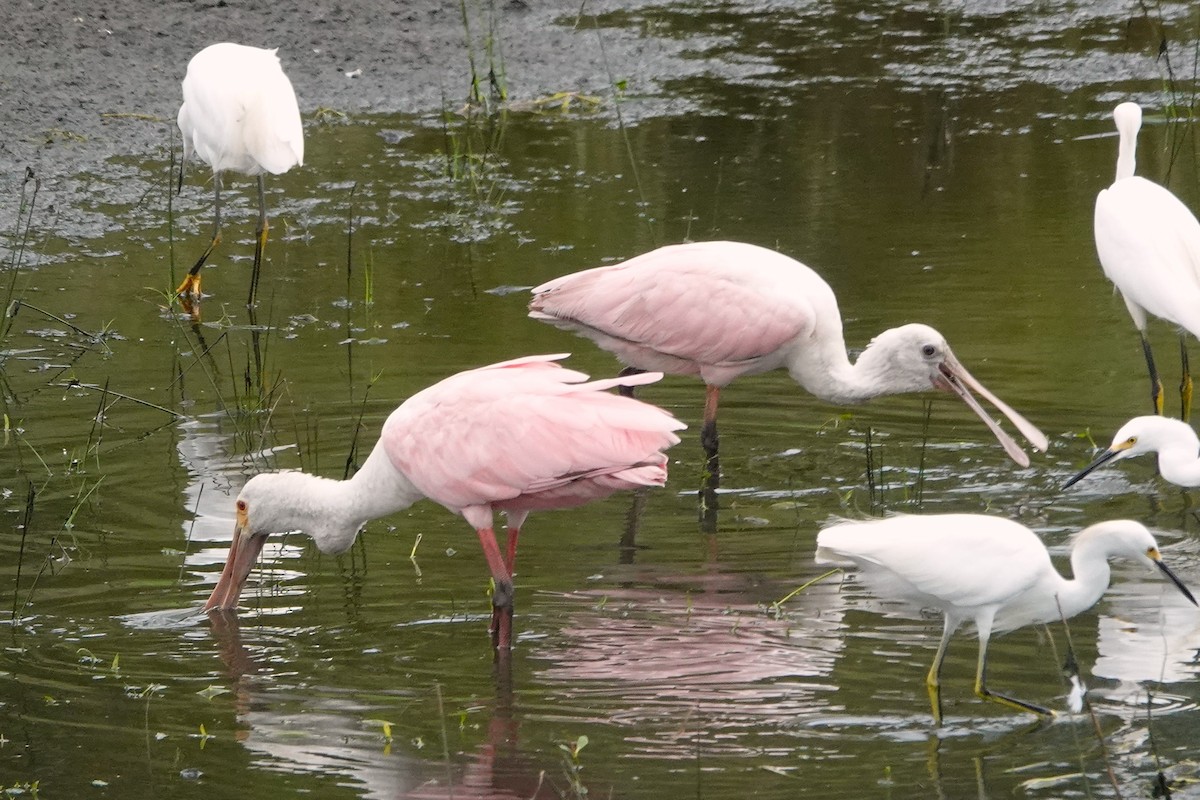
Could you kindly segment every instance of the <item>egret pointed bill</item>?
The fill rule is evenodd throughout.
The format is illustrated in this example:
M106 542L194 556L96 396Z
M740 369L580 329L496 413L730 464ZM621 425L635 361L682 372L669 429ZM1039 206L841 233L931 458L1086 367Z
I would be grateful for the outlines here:
M1157 549L1154 549L1146 554L1155 565L1193 605L1199 605L1190 590L1186 587L1178 576L1163 562Z
M250 534L245 509L239 507L233 537L225 564L218 582L202 610L208 612L216 610L234 610L248 576L258 559L267 539L265 535L255 536Z
M1002 429L972 395L972 389L997 408L1022 434L1036 450L1045 452L1048 447L1048 439L1038 428L988 390L963 367L951 353L947 353L942 363L938 364L939 375L933 378L934 388L955 393L976 413L994 435L1010 457L1022 467L1029 467L1030 459L1013 438Z
M1112 460L1121 458L1123 453L1128 450L1131 445L1130 441L1124 441L1110 447L1086 467L1073 476L1063 484L1062 489L1067 489L1095 470Z

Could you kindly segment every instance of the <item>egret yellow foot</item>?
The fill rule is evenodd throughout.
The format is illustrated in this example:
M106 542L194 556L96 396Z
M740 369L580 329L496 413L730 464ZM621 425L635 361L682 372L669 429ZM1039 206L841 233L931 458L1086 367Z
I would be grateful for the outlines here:
M183 299L198 300L201 298L201 277L198 273L196 274L189 273L176 290L175 295Z
M1026 711L1042 717L1054 717L1056 712L1045 707L1006 695L993 692L989 690L984 686L977 684L975 691L976 695L986 701L997 703L1019 711Z

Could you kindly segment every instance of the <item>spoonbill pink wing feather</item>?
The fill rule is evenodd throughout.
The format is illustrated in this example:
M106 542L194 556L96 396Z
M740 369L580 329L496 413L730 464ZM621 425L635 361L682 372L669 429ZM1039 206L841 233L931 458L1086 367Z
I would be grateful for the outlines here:
M562 277L535 288L530 312L533 317L591 329L580 332L621 357L621 348L638 348L643 358L624 358L629 362L651 363L655 353L695 365L685 371L676 364L673 371L702 372L705 365L746 367L741 372L758 371L753 362L777 351L796 338L812 333L819 311L812 306L812 295L779 290L805 276L806 266L771 250L738 243L707 242L664 247L616 265L596 268ZM836 314L836 302L826 286L827 299ZM746 262L748 253L754 256L753 270ZM780 366L773 362L762 369Z
M686 427L659 408L603 391L618 383L648 383L662 377L653 373L628 379L587 382L587 376L542 358L518 360L457 374L411 397L386 420L381 439L391 462L427 497L455 511L477 506L547 507L529 497L575 483L576 494L560 493L559 497L577 497L580 502L637 485L661 484L665 477L663 449L680 441L674 431Z

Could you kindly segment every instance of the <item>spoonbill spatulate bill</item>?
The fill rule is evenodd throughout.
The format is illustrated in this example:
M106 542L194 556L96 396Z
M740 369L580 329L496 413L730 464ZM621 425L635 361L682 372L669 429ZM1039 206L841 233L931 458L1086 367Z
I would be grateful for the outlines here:
M184 166L193 153L213 169L214 223L212 240L175 292L187 305L201 298L201 270L220 240L221 224L220 188L223 172L233 171L257 178L259 213L249 303L254 302L268 229L265 194L265 173L279 175L304 162L304 146L302 125L296 96L291 83L282 68L275 49L265 49L226 42L207 46L190 60L182 86L183 102L176 118L183 138L183 155L179 179L182 186Z
M1148 312L1194 335L1200 335L1200 221L1170 190L1135 174L1137 136L1142 122L1142 110L1136 103L1128 102L1118 105L1112 114L1120 137L1114 184L1099 193L1095 202L1094 229L1096 248L1104 273L1119 291L1140 335L1150 379L1153 412L1161 415L1163 409L1163 388L1146 334ZM1180 335L1182 374L1180 389L1181 417L1186 420L1190 414L1193 388L1188 363L1185 334Z
M1046 435L993 395L962 366L941 334L925 324L908 324L879 333L853 364L848 358L837 300L827 283L810 268L775 251L745 243L716 241L666 246L618 264L585 270L555 279L534 288L528 315L589 338L633 369L699 376L707 386L702 442L711 461L716 458L718 446L716 418L720 390L736 378L782 368L812 395L836 404L856 404L882 395L939 390L954 392L982 419L1014 461L1027 467L1029 457L974 399L974 391L995 405L1039 451L1047 449Z
M1074 578L1065 578L1053 567L1047 550L1035 532L1011 520L974 514L899 516L879 520L838 523L817 534L817 562L854 565L866 583L880 598L898 601L917 609L937 609L944 617L943 635L925 681L936 725L943 719L940 685L941 666L951 637L964 622L974 621L980 642L974 691L980 698L1044 717L1054 713L1043 706L990 690L986 683L987 655L990 636L1030 625L1070 618L1092 607L1110 585L1109 558L1122 557L1152 566L1173 583L1193 605L1197 601L1177 576L1164 564L1154 537L1141 523L1125 520L1104 521L1080 531L1072 541L1070 562Z
M377 443L359 471L347 481L332 480L295 471L259 474L246 483L236 500L236 526L225 566L204 611L234 609L248 576L269 534L300 530L312 537L320 551L334 554L349 549L365 522L403 510L424 497L462 516L475 529L494 580L492 630L494 644L505 650L511 645L514 570L518 535L530 511L574 507L625 489L664 485L667 475L666 449L680 441L674 432L686 426L654 405L605 391L617 386L644 385L662 378L655 373L588 382L587 376L554 363L566 355L530 356L458 373L412 396L388 416ZM496 510L507 513L507 549L501 554L492 525Z

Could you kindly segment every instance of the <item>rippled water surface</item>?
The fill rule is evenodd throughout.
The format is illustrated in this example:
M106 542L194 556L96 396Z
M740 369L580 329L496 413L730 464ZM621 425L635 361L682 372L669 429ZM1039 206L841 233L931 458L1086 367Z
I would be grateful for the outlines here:
M1130 98L1147 106L1138 167L1196 206L1198 181L1187 126L1166 123L1158 16L1107 4L758 4L635 4L596 17L596 30L634 29L688 66L657 92L638 94L635 65L612 65L627 93L565 110L334 120L306 116L306 166L269 183L272 230L256 319L245 310L255 202L248 180L228 178L225 237L207 271L201 323L166 308L166 293L207 242L211 208L201 169L173 199L167 151L102 165L72 214L103 219L108 235L81 239L34 226L12 284L22 304L3 344L4 449L0 450L6 638L0 654L0 783L56 797L604 797L1114 797L1092 720L1065 712L1046 725L974 698L975 641L966 633L952 644L943 675L947 725L935 732L923 683L941 623L891 615L855 583L833 575L782 601L825 570L812 561L816 532L834 517L947 511L999 513L1037 529L1064 570L1069 534L1098 519L1133 516L1151 527L1183 581L1200 587L1200 547L1190 494L1164 484L1143 461L1102 471L1065 493L1058 488L1125 419L1147 408L1144 365L1132 323L1095 263L1091 204L1114 170L1111 106ZM1052 448L1019 469L954 398L902 396L847 410L814 401L780 372L735 383L722 397L722 488L716 534L698 530L700 384L673 377L642 392L693 426L673 451L669 488L531 518L522 543L512 664L492 664L486 567L467 523L428 502L370 525L349 554L323 557L303 535L273 539L237 616L208 619L198 612L226 556L237 488L261 469L299 467L335 478L362 461L388 411L410 394L457 370L528 353L572 351L571 365L599 377L618 366L588 342L525 318L526 288L558 275L686 239L730 238L772 246L815 267L837 292L852 350L888 326L918 320L937 326L972 373L1049 434ZM1158 769L1182 778L1194 770L1200 614L1143 567L1118 565L1110 595L1069 626L1114 776L1125 796L1147 796ZM994 640L988 676L995 687L1066 712L1066 632L1055 625ZM1191 75L1195 14L1172 4L1162 10L1174 70ZM1152 327L1167 384L1177 376L1172 331ZM113 204L105 188L128 181L145 189L137 204Z

